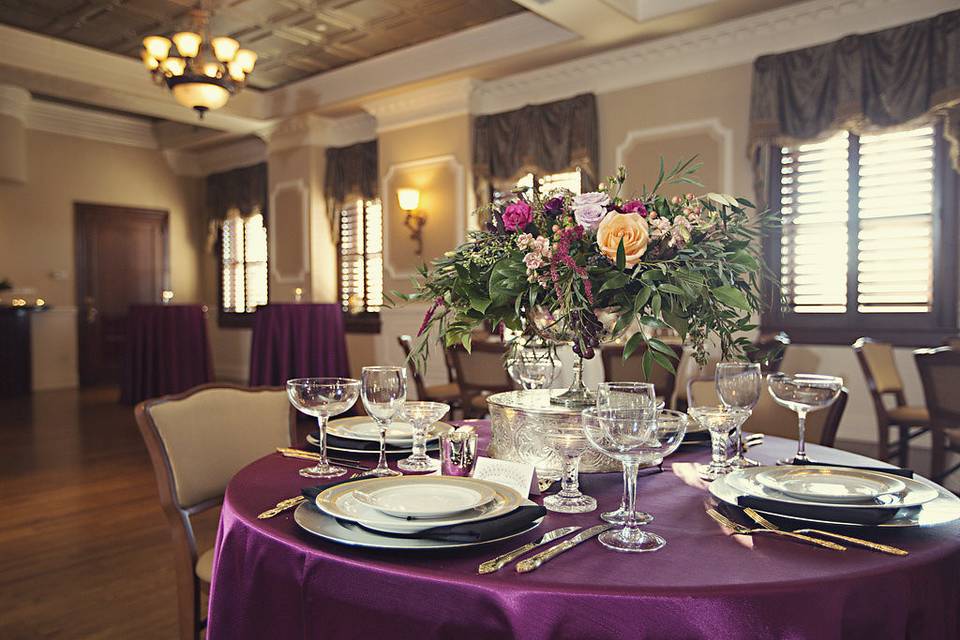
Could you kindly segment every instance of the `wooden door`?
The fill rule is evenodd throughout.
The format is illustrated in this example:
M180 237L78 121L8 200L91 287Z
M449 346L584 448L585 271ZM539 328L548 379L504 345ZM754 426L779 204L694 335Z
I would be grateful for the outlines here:
M126 341L128 311L131 304L159 302L168 277L167 211L77 203L75 207L76 218L77 296L78 305L79 377L81 386L118 383Z

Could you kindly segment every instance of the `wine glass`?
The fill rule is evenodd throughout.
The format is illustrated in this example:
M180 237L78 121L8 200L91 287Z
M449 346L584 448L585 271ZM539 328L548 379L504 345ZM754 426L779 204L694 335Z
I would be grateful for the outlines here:
M767 375L769 393L778 404L797 413L799 435L797 452L793 458L785 458L777 462L781 464L804 464L810 462L805 450L805 422L807 413L825 408L835 401L843 386L843 379L835 376L801 373L790 375L781 372Z
M549 510L562 513L586 513L596 509L597 503L593 497L582 494L579 489L579 465L582 454L586 451L589 445L583 430L578 423L537 423L532 426L535 435L545 447L553 449L559 456L562 462L561 489L558 493L543 498L543 506Z
M749 410L735 407L720 406L697 406L688 408L688 414L710 432L712 449L711 462L707 465L697 465L700 477L705 480L711 481L729 473L733 470L727 458L730 432L738 425L743 423L749 414Z
M647 407L656 405L655 387L652 383L636 382L602 382L598 387L596 405L598 409L611 408ZM626 483L620 506L614 510L601 513L601 519L612 524L625 524L629 511L627 504ZM639 524L647 524L653 520L653 516L644 512L635 512L635 518Z
M550 351L545 349L521 348L516 351L509 360L507 370L512 379L524 390L549 388L558 374L562 365L560 361L554 358Z
M406 385L407 371L406 367L388 366L369 366L363 368L361 374L361 396L364 407L379 428L379 457L377 466L364 474L369 476L380 477L403 475L399 472L388 468L386 458L386 434L392 421L402 411L406 397Z
M631 552L655 551L667 543L661 536L640 529L636 509L636 483L638 470L641 464L648 465L669 455L681 444L688 422L687 416L677 411L633 407L629 408L593 408L585 410L582 415L583 430L590 444L599 451L621 462L624 470L624 482L627 495L628 515L623 527L609 530L600 535L598 539L604 546L618 551Z
M326 447L326 426L329 418L346 412L356 403L360 389L360 381L348 378L322 378L301 378L288 380L286 385L289 399L299 411L317 418L320 434L320 460L313 466L304 468L299 471L301 476L313 478L329 478L344 474L346 469L329 463Z
M438 421L450 411L450 406L444 403L424 401L409 401L404 404L402 412L403 417L413 425L413 431L412 454L397 463L398 468L408 471L419 472L428 472L440 468L440 461L426 455L427 432L429 427Z
M715 376L716 392L724 406L746 409L747 413L743 421L736 426L735 451L733 458L729 460L729 465L736 469L757 466L758 462L745 457L743 451L742 425L750 416L760 397L762 379L759 364L743 362L722 362L717 365Z

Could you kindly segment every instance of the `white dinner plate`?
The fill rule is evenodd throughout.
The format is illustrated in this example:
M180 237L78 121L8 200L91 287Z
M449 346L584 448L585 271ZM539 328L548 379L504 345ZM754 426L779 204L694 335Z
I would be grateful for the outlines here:
M917 480L909 478L896 478L903 485L903 489L898 493L879 494L872 502L828 502L820 500L812 500L783 493L763 484L759 478L773 467L754 467L734 471L726 476L727 483L744 494L791 504L804 505L812 505L850 509L897 509L914 507L936 499L939 494L937 489ZM786 467L775 467L781 469Z
M853 523L840 520L803 518L761 509L754 509L762 514L799 522L858 528L871 527L894 529L936 526L960 520L960 498L925 478L918 477L915 481L937 492L936 498L917 507L900 509L892 519L877 525ZM734 487L728 482L733 473L710 482L709 491L714 497L723 502L737 507L737 499L748 494Z
M493 518L510 513L526 501L517 491L501 485L473 479L438 476L408 476L403 478L374 478L333 486L318 495L315 502L320 510L333 517L362 524L366 528L384 532L409 534L438 526L446 526ZM410 519L394 517L376 510L355 499L353 495L357 490L365 491L370 486L377 486L389 480L418 482L434 486L439 479L452 482L465 480L483 485L493 493L493 499L474 509L460 513L425 519Z
M356 489L350 494L353 499L384 514L400 518L438 518L475 509L492 501L496 493L489 485L466 478L437 477L425 480L409 481L405 478L389 479L382 479L378 486L371 482L364 490Z
M907 487L902 480L895 476L867 470L851 469L807 465L798 467L781 466L765 468L754 476L757 482L766 487L792 497L815 502L832 503L858 503L874 505L883 496L890 494L898 494Z
M362 449L356 448L335 446L328 441L328 451L361 455L370 455L377 456L379 453L377 449ZM412 454L412 448L408 447L406 448L398 448L388 449L386 452L388 456L393 455L407 455ZM320 446L319 439L308 433L306 438L307 442L316 447ZM436 441L427 444L427 452L437 452L439 449L438 443Z
M536 519L530 526L499 538L477 542L454 542L412 538L398 538L380 534L360 527L341 524L337 519L316 509L311 503L303 502L294 510L294 520L303 529L326 540L351 546L380 549L401 550L434 550L473 547L508 540L524 534L536 528L543 522L543 518ZM525 500L522 505L533 505L533 501Z
M340 419L329 422L327 426L327 434L346 439L373 442L379 442L379 428L371 418L364 416L357 416ZM394 421L388 429L385 440L387 444L403 447L412 447L413 427L411 423L403 421ZM441 434L451 431L454 427L438 421L428 429L427 437L428 441L437 439Z

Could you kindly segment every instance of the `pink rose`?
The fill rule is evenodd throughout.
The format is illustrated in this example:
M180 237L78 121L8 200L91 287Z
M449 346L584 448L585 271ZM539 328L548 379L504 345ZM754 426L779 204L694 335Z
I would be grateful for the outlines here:
M514 231L522 229L533 221L532 208L526 202L518 201L507 206L502 215L505 228L510 231Z

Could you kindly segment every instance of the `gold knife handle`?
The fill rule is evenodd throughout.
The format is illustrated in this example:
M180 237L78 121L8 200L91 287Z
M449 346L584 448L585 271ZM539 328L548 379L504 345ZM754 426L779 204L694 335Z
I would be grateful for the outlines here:
M517 573L524 573L532 571L536 569L546 562L579 544L574 540L569 540L553 546L548 549L520 562L516 566Z
M844 551L847 549L840 545L813 537L789 531L766 529L758 529L754 532L768 532L802 541L814 545L838 551Z
M296 506L306 499L302 496L297 496L281 501L274 507L265 511L258 515L258 519L268 519L274 517L280 513Z
M491 573L499 570L512 561L540 545L535 541L526 544L516 549L485 562L479 565L478 574L484 574Z
M861 546L866 548L893 555L902 556L906 556L909 552L900 548L840 534L822 530L812 529L802 529L803 532L831 538L843 541L853 545Z

